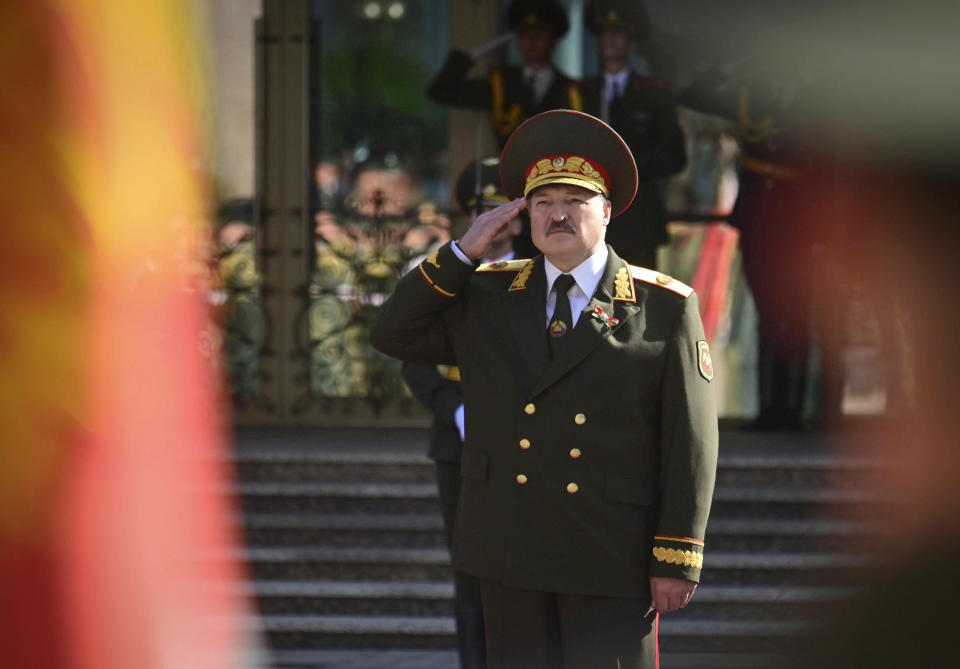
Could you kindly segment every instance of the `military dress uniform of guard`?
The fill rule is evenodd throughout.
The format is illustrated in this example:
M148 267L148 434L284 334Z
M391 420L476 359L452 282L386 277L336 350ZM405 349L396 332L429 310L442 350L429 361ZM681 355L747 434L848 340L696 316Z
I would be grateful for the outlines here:
M811 149L802 109L807 94L801 77L761 71L748 60L729 73L717 68L703 73L678 97L682 105L735 120L742 152L738 194L729 222L739 230L743 267L758 311L758 383L760 412L753 426L764 429L797 429L804 426L808 359L811 347L811 316L814 281L810 280L811 269L817 267L813 246L824 238L819 214L813 209L823 198L822 184L829 172Z
M413 393L433 416L428 454L435 463L439 497L448 547L452 548L454 525L461 484L460 474L464 407L461 394L459 369L455 366L404 362L403 378ZM458 570L454 572L455 592L455 608L460 666L465 669L486 667L485 641L479 582L475 577ZM472 162L460 173L455 190L458 205L465 214L478 214L509 201L500 186L499 156L488 156ZM520 221L515 221L491 247L490 261L506 261L514 259L512 240L519 232Z
M551 109L582 109L582 103L576 83L553 66L551 58L555 44L567 31L569 26L564 9L556 0L513 0L508 9L507 23L510 30L515 31L524 62L523 66L498 66L491 68L488 77L481 79L467 78L475 59L473 55L456 49L451 51L442 67L429 84L427 94L430 99L443 105L490 111L494 133L501 147L519 124L532 115ZM495 47L503 42L501 37L490 43ZM489 45L474 51L482 56Z
M487 635L488 666L508 669L656 667L658 614L685 606L698 582L703 561L703 539L713 491L718 439L710 357L693 290L668 277L626 263L602 240L607 223L631 203L637 182L635 162L620 136L597 118L573 111L549 111L520 125L503 151L501 171L505 193L516 199L478 217L460 240L443 246L405 276L382 308L371 338L380 351L410 361L460 365L466 433L461 465L462 487L454 541L454 567L480 578ZM493 236L528 205L534 242L545 253L531 259L476 265Z
M632 263L655 268L657 247L669 241L666 230L667 216L661 192L661 180L682 170L687 160L684 137L678 122L675 103L666 84L659 79L640 75L630 69L629 55L648 38L651 28L649 16L642 3L619 0L592 0L585 9L585 26L595 36L601 63L602 75L581 82L585 111L604 120L624 138L634 155L639 175L638 193L629 209L619 217L618 224L609 230L607 240L621 256Z

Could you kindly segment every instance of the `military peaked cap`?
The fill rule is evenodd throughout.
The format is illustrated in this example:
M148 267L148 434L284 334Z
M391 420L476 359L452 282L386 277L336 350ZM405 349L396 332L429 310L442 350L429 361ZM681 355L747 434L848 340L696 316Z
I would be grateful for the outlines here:
M507 17L508 28L515 31L528 27L534 27L538 26L547 27L553 30L557 38L562 37L567 31L569 27L568 19L564 8L555 0L512 0L508 8Z
M642 41L648 37L651 29L651 23L650 16L641 0L590 0L585 11L585 25L590 32L596 35L603 29L613 27L625 29L638 41Z
M469 213L478 206L497 206L509 201L500 184L500 156L486 156L472 162L463 169L456 181L455 192L456 202L465 213Z
M527 195L537 187L552 184L566 184L579 186L606 196L612 202L612 217L622 213L634 199L638 186L638 173L635 161L627 145L616 131L599 119L584 113L571 110L552 110L533 116L518 127L508 139L501 155L501 178L504 191L509 199Z

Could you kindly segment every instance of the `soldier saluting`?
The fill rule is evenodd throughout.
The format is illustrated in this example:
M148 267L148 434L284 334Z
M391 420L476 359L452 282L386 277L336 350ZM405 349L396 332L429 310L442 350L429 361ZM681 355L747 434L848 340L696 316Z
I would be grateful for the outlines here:
M607 240L629 262L655 268L657 247L669 241L666 230L667 215L660 189L662 179L681 170L686 164L685 140L677 119L676 105L666 83L653 77L640 75L630 69L630 55L647 40L651 30L651 20L642 2L621 0L590 0L585 11L585 25L596 38L602 71L601 76L586 80L581 85L586 111L604 120L620 134L633 152L638 167L639 183L636 199L608 235Z
M549 111L531 118L515 131L501 155L503 189L513 200L477 217L460 240L443 246L405 276L380 311L372 333L372 344L383 352L406 360L459 365L465 412L465 438L461 468L462 486L453 549L454 567L480 578L489 667L657 667L657 616L685 606L695 591L703 561L704 535L714 484L718 437L709 353L693 290L664 275L626 263L603 241L609 221L628 207L637 189L637 165L621 137L602 121L575 111ZM529 209L533 241L542 253L532 259L478 264L492 240L522 210Z
M490 110L494 133L501 148L516 127L529 116L551 109L583 109L576 83L558 70L552 63L553 52L557 42L567 31L569 26L565 11L556 0L513 0L508 9L507 20L509 32L467 53L456 49L452 50L443 66L430 83L427 92L429 99L444 105L473 109ZM522 67L508 66L493 66L487 78L468 78L469 71L475 62L484 57L511 38L515 34L523 62Z

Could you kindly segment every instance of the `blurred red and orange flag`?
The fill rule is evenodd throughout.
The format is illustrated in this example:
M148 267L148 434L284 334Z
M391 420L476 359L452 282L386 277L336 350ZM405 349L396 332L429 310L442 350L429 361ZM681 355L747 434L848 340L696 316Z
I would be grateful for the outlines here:
M21 668L72 667L88 669L253 667L247 619L230 507L221 491L229 489L218 379L200 343L208 322L204 303L206 216L205 76L200 49L205 42L190 0L38 0L0 4L0 194L0 531L0 666Z

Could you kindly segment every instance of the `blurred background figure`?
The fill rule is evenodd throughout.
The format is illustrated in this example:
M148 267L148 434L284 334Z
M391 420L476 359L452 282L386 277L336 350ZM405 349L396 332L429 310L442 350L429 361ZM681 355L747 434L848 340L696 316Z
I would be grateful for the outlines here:
M490 110L494 133L501 147L516 127L525 119L543 111L560 108L582 109L579 92L574 82L555 67L552 58L557 41L567 32L569 25L565 10L556 0L512 0L507 11L507 26L510 31L467 53L458 49L451 50L441 69L430 82L427 92L428 98L440 104L457 107ZM486 57L515 35L523 62L522 66L493 66L486 78L468 78L469 73L475 62Z
M529 117L547 110L563 108L583 110L583 104L577 83L558 70L552 61L556 43L568 31L569 23L564 7L555 0L512 0L507 10L508 32L472 50L469 54L457 49L451 51L442 67L429 84L427 95L431 100L444 105L469 109L490 110L493 133L501 149L515 128ZM469 74L474 64L514 37L522 58L522 66L497 65L492 67L485 78L470 78ZM527 224L516 242L516 251L522 257L532 257L538 253L530 238L529 228Z
M432 414L431 433L428 454L435 462L440 503L448 549L452 546L453 534L460 488L460 466L465 430L459 371L458 367L440 366L405 362L403 366L403 378L413 393ZM455 585L455 612L460 663L464 669L486 667L486 656L483 618L478 579L458 571L454 573ZM474 217L509 200L501 188L498 156L487 156L471 163L461 173L456 184L457 203L465 214ZM519 218L513 220L493 242L486 262L514 260L513 240L520 233L521 223Z
M736 120L742 154L738 196L729 221L739 230L743 267L758 311L758 370L759 414L753 426L762 429L799 429L803 427L811 340L812 297L815 283L810 272L816 270L815 244L823 242L824 212L817 211L817 193L831 185L828 171L831 163L817 154L804 105L810 103L809 81L798 68L786 71L762 67L759 57L707 70L679 95L678 102L690 108Z
M595 36L603 74L582 83L584 110L610 124L626 141L636 159L640 181L635 201L608 229L607 240L621 256L633 264L651 268L656 268L657 247L667 241L667 217L661 190L663 179L682 170L686 163L685 139L677 120L676 107L666 83L653 77L640 75L631 69L631 56L649 36L651 29L650 17L643 3L624 0L592 0L585 9L585 26Z

